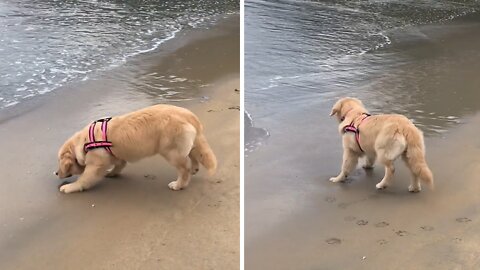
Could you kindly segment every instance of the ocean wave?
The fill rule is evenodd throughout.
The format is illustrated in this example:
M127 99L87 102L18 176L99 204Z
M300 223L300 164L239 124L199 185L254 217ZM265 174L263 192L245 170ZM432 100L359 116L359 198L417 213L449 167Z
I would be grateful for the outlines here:
M109 3L95 1L79 3L85 10L78 11L79 7L70 3L60 5L55 1L47 1L33 5L24 0L7 4L0 11L0 24L4 25L0 56L4 62L0 69L0 85L2 89L0 96L0 109L17 105L20 101L50 92L70 83L86 81L126 63L132 58L159 50L164 43L177 37L178 33L182 30L207 27L223 14L232 13L229 9L234 1L226 1L224 8L213 1L203 1L188 3L160 3L147 1L143 5L132 7L124 3ZM23 16L15 16L18 12L28 15L28 20ZM178 83L184 78L177 78ZM19 44L27 44L21 48Z

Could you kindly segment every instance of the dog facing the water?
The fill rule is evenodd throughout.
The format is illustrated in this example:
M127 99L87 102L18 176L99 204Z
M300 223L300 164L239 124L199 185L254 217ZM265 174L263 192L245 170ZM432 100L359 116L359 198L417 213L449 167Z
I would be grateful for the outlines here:
M411 183L407 189L411 192L419 192L421 189L421 182L433 187L433 176L425 160L425 150L423 138L423 134L409 119L404 116L395 114L388 114L374 115L370 116L360 100L347 97L339 100L334 104L330 116L336 116L339 122L339 131L342 136L343 144L343 162L340 174L329 179L333 182L344 181L347 177L355 168L360 157L365 157L366 161L364 168L367 169L372 168L376 160L377 160L385 166L385 176L376 186L377 189L383 189L387 187L391 184L394 172L394 162L400 155L410 170L412 175Z
M180 190L188 185L192 174L198 172L200 163L207 169L210 175L215 172L217 164L216 158L209 145L203 133L203 128L198 118L190 110L170 105L157 105L116 117L97 120L76 133L63 144L58 153L59 169L54 173L62 179L75 175L80 175L77 181L60 186L60 191L66 193L82 191L92 187L102 180L105 176L112 177L118 174L125 167L127 162L134 162L143 158L159 154L177 169L178 176L176 180L167 185L173 190Z

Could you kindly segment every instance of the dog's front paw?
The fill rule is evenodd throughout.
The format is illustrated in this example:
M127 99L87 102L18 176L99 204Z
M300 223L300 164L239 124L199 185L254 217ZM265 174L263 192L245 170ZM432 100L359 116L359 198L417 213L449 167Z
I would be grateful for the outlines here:
M336 176L338 177L333 177L328 180L335 183L337 182L341 182L345 180L345 179L346 178L342 177Z
M104 176L106 177L111 178L117 177L119 174L115 172L112 171L108 173Z
M361 167L366 170L370 170L374 168L374 165L370 164L365 164Z
M77 183L69 183L71 184L67 184L60 186L59 191L67 194L70 193L81 191L82 191L82 187Z
M378 182L380 183L376 184L376 189L381 190L387 188L387 185L384 183L382 182Z
M183 187L177 182L179 181L173 181L169 183L168 186L171 190L173 190L177 191L182 189Z
M416 185L410 185L408 188L409 192L416 193L421 191L421 187L420 185L414 186Z

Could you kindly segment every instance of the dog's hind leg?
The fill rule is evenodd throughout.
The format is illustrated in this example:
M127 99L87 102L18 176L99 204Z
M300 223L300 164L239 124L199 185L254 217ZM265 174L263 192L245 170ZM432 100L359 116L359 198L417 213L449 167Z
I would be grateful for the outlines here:
M119 161L116 161L114 166L106 175L106 177L114 177L118 175L123 169L126 165L126 161L122 160L117 160Z
M191 161L191 174L194 175L199 171L199 163L197 159L195 157L196 153L193 152L198 150L195 149L194 147L189 154L189 157Z
M183 132L176 140L175 144L174 149L169 151L165 156L169 163L178 169L177 170L178 176L176 181L173 181L168 184L169 188L173 190L179 190L183 188L187 187L190 181L192 172L192 160L189 156L190 152L191 153L194 142L196 136L196 132L195 128L191 125L185 125L183 128ZM198 167L198 161L197 163L197 169Z
M408 166L411 172L411 181L409 186L408 189L411 192L420 192L421 190L421 185L420 180L417 176L412 169L409 164L408 158L406 155L406 153L405 152L402 156L402 158L407 166Z
M329 178L331 182L340 182L345 180L351 172L355 169L358 162L358 155L350 150L349 149L345 149L343 155L343 159L342 168L340 174L336 177Z
M394 165L394 161L405 151L406 145L405 139L402 137L398 137L388 141L384 144L379 144L380 146L376 145L376 152L380 162L385 166L385 176L376 186L377 189L384 189L390 185L395 171Z
M170 164L176 167L178 176L176 180L169 183L168 185L170 189L175 190L179 190L187 187L190 181L191 177L191 166L190 159L186 156L180 155L177 151L173 150L166 157Z
M382 159L381 161L385 167L385 175L383 179L377 184L376 183L376 188L379 189L384 189L390 185L391 183L392 178L394 174L395 170L393 163L395 161L387 159Z
M365 158L365 163L362 167L367 170L369 169L373 169L376 158L376 156L372 154L370 155L366 155Z

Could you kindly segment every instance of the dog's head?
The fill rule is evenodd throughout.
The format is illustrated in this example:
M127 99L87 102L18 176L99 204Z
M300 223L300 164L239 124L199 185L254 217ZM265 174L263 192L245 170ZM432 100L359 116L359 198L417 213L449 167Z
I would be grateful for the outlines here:
M69 140L61 147L58 153L58 160L59 166L58 170L53 173L61 179L70 177L73 175L79 175L84 171L84 167L79 164L76 158L73 144L71 140Z
M348 113L353 110L360 110L362 113L367 111L364 107L362 102L358 99L357 98L345 97L346 98L342 98L336 102L332 108L330 115L331 116L336 116L338 121L341 122L343 121Z

